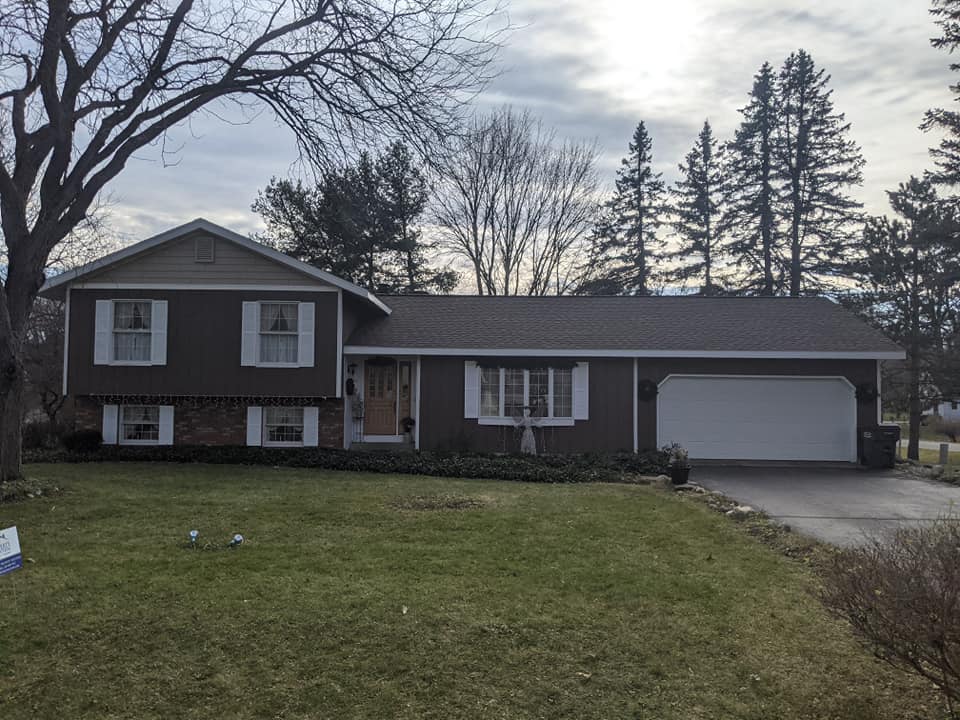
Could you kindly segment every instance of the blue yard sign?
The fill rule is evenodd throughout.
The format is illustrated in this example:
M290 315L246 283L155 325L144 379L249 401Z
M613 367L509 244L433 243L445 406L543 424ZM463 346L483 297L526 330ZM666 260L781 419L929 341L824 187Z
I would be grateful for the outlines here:
M16 527L15 526L0 530L0 575L6 574L22 567L22 556Z

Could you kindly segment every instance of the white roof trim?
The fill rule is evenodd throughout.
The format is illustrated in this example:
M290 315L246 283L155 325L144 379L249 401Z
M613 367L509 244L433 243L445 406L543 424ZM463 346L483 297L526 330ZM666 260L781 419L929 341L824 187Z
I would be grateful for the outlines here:
M371 292L350 282L304 263L228 229L202 218L198 218L186 224L176 227L49 279L40 290L41 293L75 281L88 274L102 269L169 241L199 230L208 232L218 237L232 242L269 259L289 267L303 274L349 292L369 302L387 314L391 314L391 309Z
M484 348L479 349L461 348L438 348L347 345L343 350L344 354L357 355L405 355L486 357L495 356L534 357L567 357L694 358L771 359L822 359L845 360L902 360L906 356L904 351L734 351L647 350L571 349L544 349Z

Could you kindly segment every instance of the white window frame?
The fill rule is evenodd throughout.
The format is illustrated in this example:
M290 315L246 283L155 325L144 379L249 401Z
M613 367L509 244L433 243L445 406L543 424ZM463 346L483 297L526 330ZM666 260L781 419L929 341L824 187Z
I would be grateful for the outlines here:
M306 408L295 406L281 406L264 406L262 409L261 441L263 447L304 447L306 438L307 425L306 420ZM272 441L269 439L268 426L268 416L271 412L278 409L287 410L299 410L301 415L301 439L299 442L295 441Z
M153 300L128 298L111 299L110 320L110 331L109 364L119 366L149 366L154 364L152 361L154 341L153 335L154 331L154 315ZM151 317L149 330L117 330L115 326L117 313L117 305L121 303L140 303L149 305ZM148 360L123 360L117 358L117 334L130 334L135 333L146 334L149 338L149 345Z
M294 300L282 300L272 301L258 301L257 306L256 367L293 368L300 367L300 356L299 337L301 332L299 302ZM265 361L261 359L263 335L282 335L291 336L296 339L296 345L297 359L291 362L277 362ZM264 305L293 305L296 328L293 332L285 331L263 331L262 326L262 314Z
M159 445L162 431L161 427L163 420L160 406L154 405L120 405L117 420L117 441L119 445ZM133 440L124 438L125 412L129 409L135 408L152 408L157 410L157 439L145 439Z
M547 416L539 417L537 422L541 426L572 426L576 423L573 414L573 380L571 368L571 397L570 401L571 415L566 417L554 417L554 397L553 393L554 383L554 371L567 368L558 368L548 367L548 389ZM478 419L478 425L501 425L510 426L514 425L513 416L504 416L505 408L505 386L506 368L499 367L499 414L495 416L479 414ZM523 403L525 407L529 407L530 403L529 395L530 387L530 368L523 368L523 382L524 386ZM483 368L479 368L478 393L478 408L482 413L482 389L483 385L482 376Z

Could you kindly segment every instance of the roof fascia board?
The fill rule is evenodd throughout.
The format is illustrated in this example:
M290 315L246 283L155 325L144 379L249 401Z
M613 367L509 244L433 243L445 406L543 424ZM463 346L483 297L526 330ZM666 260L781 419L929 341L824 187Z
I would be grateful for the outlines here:
M461 356L485 357L500 356L527 357L605 357L646 358L782 359L884 360L901 360L906 358L905 351L715 351L659 350L564 349L464 348L436 348L345 345L343 353L353 355L392 355Z

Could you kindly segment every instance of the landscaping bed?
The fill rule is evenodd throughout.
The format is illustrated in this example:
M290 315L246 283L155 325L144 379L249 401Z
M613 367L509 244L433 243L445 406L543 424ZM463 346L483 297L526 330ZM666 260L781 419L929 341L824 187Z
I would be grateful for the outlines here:
M104 446L95 451L84 453L59 449L28 450L23 453L28 463L155 462L258 465L274 467L292 467L365 472L555 483L608 482L631 482L642 476L656 476L668 471L669 454L662 451L636 453L532 456L428 452L334 450L318 448L273 448L238 446L175 446L141 447Z

